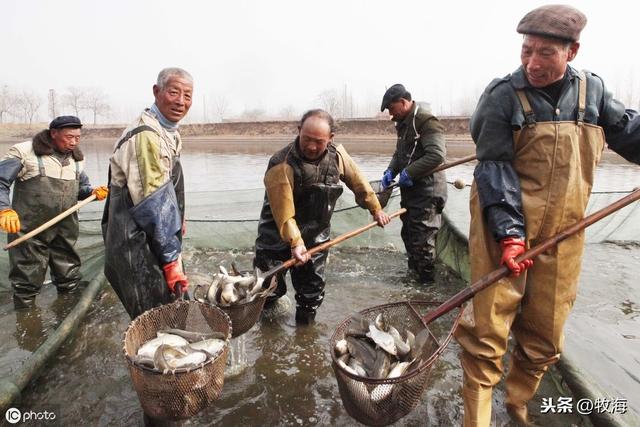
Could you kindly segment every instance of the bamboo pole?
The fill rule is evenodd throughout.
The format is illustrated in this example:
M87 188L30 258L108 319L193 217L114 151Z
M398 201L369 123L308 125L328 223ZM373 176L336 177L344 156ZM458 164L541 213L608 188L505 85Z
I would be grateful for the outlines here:
M312 248L305 253L311 255L325 250L335 245L362 233L378 225L376 221L352 231L343 234L333 239ZM295 258L291 258L283 263L271 269L264 274L265 278L272 276L295 265L299 261ZM392 219L406 212L406 209L402 208L388 216Z
M92 195L66 210L56 216L43 224L22 236L5 245L2 249L7 250L27 240L45 230L81 208L97 198L93 193Z
M534 247L517 257L515 261L519 263L527 259L532 259L557 244L605 217L640 199L640 187L623 198L584 218L580 221ZM466 302L479 292L485 289L497 281L509 275L511 271L504 265L499 268L489 273L477 281L469 287L461 291L422 318L426 324L427 324Z

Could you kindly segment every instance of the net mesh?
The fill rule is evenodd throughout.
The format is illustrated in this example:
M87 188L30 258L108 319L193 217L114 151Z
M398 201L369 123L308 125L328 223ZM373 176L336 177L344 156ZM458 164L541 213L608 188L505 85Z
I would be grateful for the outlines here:
M155 308L144 313L131 322L125 333L123 350L134 388L144 411L150 418L174 420L185 419L198 413L219 398L222 390L231 330L231 320L217 307L195 301L175 301L177 302ZM155 337L159 330L173 328L206 333L214 331L224 333L227 337L222 351L194 369L180 368L171 373L164 374L137 363L132 359L141 345Z
M449 331L444 337L439 339L422 320L423 315L440 304L435 302L414 301L388 304L374 307L360 312L367 321L372 322L380 314L384 314L387 324L395 325L403 337L408 330L416 335L425 328L429 331L429 338L420 356L407 373L396 378L378 379L366 378L351 374L338 364L334 349L338 341L343 340L352 320L348 318L338 326L330 341L330 350L332 357L332 366L335 373L341 398L346 411L355 419L366 425L379 426L391 424L408 414L418 403L428 384L429 377L434 364L449 342L462 314L462 309L449 325Z

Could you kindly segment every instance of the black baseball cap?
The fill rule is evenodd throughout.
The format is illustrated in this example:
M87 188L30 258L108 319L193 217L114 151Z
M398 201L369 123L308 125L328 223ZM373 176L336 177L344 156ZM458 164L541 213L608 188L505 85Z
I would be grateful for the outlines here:
M54 119L50 122L49 129L58 129L70 127L73 128L80 128L83 126L79 118L75 116L59 116Z

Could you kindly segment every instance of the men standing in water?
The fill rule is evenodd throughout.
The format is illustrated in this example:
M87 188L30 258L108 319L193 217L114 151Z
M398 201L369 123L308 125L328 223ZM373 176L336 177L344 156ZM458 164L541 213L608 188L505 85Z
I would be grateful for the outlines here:
M30 140L12 146L0 164L0 228L8 233L8 242L15 240L93 194L101 201L107 196L107 187L92 188L84 169L84 156L79 147L82 123L76 116L59 116L51 122L48 129L43 130ZM81 278L80 268L81 260L74 248L79 234L78 214L75 212L27 241L9 249L10 266L9 279L14 290L13 300L16 309L27 308L33 305L44 281L48 266L52 281L59 293L67 292L76 288ZM10 187L15 181L13 199L9 199Z
M387 169L383 174L382 185L383 189L387 188L398 174L401 194L401 207L406 208L407 212L401 215L402 225L401 234L407 253L409 270L417 273L419 280L424 283L432 283L434 279L434 266L436 255L436 236L441 224L441 214L447 198L446 176L442 170L433 174L429 173L446 160L446 151L443 126L424 104L413 101L410 93L400 84L395 84L384 93L380 111L388 110L392 120L396 122L397 140L396 149Z
M524 36L521 52L521 66L514 72L489 84L479 102L470 124L479 162L475 169L471 197L470 257L472 283L504 263L512 272L512 276L477 294L467 308L455 336L462 347L461 362L464 373L464 426L489 426L491 421L492 391L503 374L502 358L506 351L509 333L515 338L515 346L505 383L507 411L519 425L528 423L527 403L533 398L546 370L560 358L563 342L563 326L575 299L584 243L584 233L578 233L532 260L517 263L513 260L526 250L582 219L590 196L595 168L607 139L608 146L630 161L640 164L640 118L635 111L628 110L605 89L602 79L593 73L575 70L567 64L575 58L579 48L579 37L587 19L579 10L563 5L550 5L533 9L520 22L516 30Z
M188 112L192 103L193 79L189 73L179 68L166 68L161 71L153 88L155 103L143 112L125 131L116 144L110 160L110 194L105 207L102 223L105 246L105 274L132 319L149 309L172 301L174 294L187 291L188 280L183 270L181 258L184 214L184 190L180 155L182 143L178 129L179 122Z
M296 293L296 322L306 324L311 323L323 299L325 282L324 269L328 251L323 251L310 256L306 250L329 240L330 222L335 204L343 189L339 183L340 179L352 190L359 205L369 210L380 226L388 225L390 218L383 211L373 190L343 146L333 144L335 127L333 118L327 112L317 109L306 112L300 121L298 138L271 157L264 180L266 192L258 229L258 236L256 240L254 265L262 270L268 270L279 263L295 257L300 263L291 269L291 280ZM267 304L272 304L286 293L284 272L277 276L277 288L274 296L267 299Z

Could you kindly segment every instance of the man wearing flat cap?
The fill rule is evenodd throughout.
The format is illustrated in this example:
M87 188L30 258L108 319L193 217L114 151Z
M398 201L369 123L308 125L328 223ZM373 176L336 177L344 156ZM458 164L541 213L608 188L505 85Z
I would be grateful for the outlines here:
M76 116L59 116L51 122L48 129L42 130L31 140L13 145L0 163L0 229L8 233L8 243L18 238L93 194L97 200L103 200L107 195L106 187L92 188L84 169L84 157L79 147L82 123ZM74 248L79 233L78 216L75 212L37 235L16 246L9 249L10 268L9 279L14 290L14 304L17 309L27 308L33 305L44 281L48 265L51 278L59 293L67 292L76 288L81 278L80 268L81 260ZM12 201L10 201L10 188L15 182Z
M590 195L595 168L606 144L629 161L640 163L640 118L637 112L628 110L607 91L601 78L592 72L577 70L568 65L578 52L580 33L588 21L581 12L569 6L549 5L532 10L519 23L517 31L524 35L521 52L521 66L511 74L491 82L484 92L471 119L470 126L478 157L470 199L471 215L470 237L471 281L475 281L503 264L511 270L512 275L475 295L454 335L462 347L461 358L463 373L464 426L489 426L491 418L492 389L500 380L503 372L502 357L506 352L509 333L514 337L515 345L505 382L507 411L520 426L528 423L527 404L534 396L547 368L559 360L563 343L563 327L575 299L584 243L584 232L572 236L533 259L517 263L514 259L530 248L583 219Z
M441 225L441 214L447 198L446 177L444 172L430 173L434 168L443 163L446 157L446 151L443 126L431 112L427 105L413 101L411 95L402 84L394 84L384 93L380 111L387 109L396 126L397 136L396 149L390 162L382 177L382 188L387 188L398 174L401 197L401 206L408 211L401 216L402 224L401 235L407 252L409 272L417 274L419 281L430 285L434 280L435 244L437 233Z

